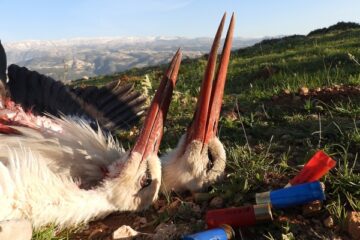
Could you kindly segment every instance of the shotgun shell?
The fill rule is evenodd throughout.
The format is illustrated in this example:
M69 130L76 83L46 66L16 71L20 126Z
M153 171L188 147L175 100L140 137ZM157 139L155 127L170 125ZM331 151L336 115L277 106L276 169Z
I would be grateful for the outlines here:
M207 224L208 228L213 228L218 227L224 224L227 224L233 227L251 226L256 224L256 222L267 220L272 220L272 216L271 209L269 204L264 204L262 205L254 205L236 208L231 208L212 210L208 211L206 214L205 220Z
M331 169L336 165L336 162L322 151L320 150L308 161L300 172L294 178L290 180L288 186L304 183L316 181L318 180L323 176Z
M255 197L256 199L256 203L259 204L269 203L275 208L284 208L298 205L302 205L316 200L321 200L321 201L325 199L324 189L323 188L323 184L318 181L315 182L302 184L272 191L260 193L257 193Z
M228 225L224 224L218 228L216 228L209 230L182 237L182 240L229 240L234 238L235 237L235 233L233 229Z

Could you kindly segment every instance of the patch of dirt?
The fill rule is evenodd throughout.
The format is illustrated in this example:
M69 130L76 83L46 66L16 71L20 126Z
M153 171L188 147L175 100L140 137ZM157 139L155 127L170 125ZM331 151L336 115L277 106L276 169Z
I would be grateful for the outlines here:
M272 172L267 172L264 177L264 181L268 187L270 189L274 189L281 188L287 184L289 180L289 179L287 176Z
M150 225L139 225L139 218L143 218L147 219L152 214L150 210L138 214L132 213L123 213L113 214L109 216L104 219L91 222L85 229L81 230L69 238L75 240L82 240L87 239L96 240L94 239L108 240L112 239L112 234L115 230L124 225L128 225L135 229L145 233L153 233L154 227Z
M112 234L115 230L124 225L128 225L135 230L142 233L147 233L147 235L140 235L131 239L179 239L185 234L193 233L206 230L204 220L206 212L210 207L211 198L205 200L201 203L195 203L194 199L191 195L187 194L183 196L173 196L169 204L163 196L149 209L139 213L122 213L114 214L102 220L91 222L87 228L82 230L70 237L70 239L77 240L89 239L94 240L112 240ZM291 233L298 239L328 239L349 240L351 239L336 223L328 224L329 214L321 207L309 215L304 215L302 206L300 206L294 208L279 210L273 210L274 220L271 222L264 222L249 228L235 229L237 239L267 239L263 236L269 233L276 239L291 239ZM289 232L287 236L283 237L284 233L283 225L289 226ZM282 181L284 177L268 175L269 179L274 178ZM279 185L274 182L269 184L274 186Z
M301 103L305 100L312 99L316 99L320 100L324 102L330 102L334 100L348 99L350 97L359 97L360 93L360 86L346 85L335 85L331 87L325 87L313 89L309 89L305 87L300 87L297 93L292 93L286 89L279 94L272 97L272 104L281 105L289 105L289 103Z
M134 239L179 239L184 233L190 233L195 225L199 224L204 225L202 221L198 222L201 219L205 212L195 203L192 196L187 195L180 198L176 196L172 197L170 202L168 203L162 195L148 210L137 213L128 212L112 214L104 219L91 222L85 229L81 229L70 237L71 240L82 240L86 239L93 240L113 240L112 236L113 232L122 226L127 225L139 232L147 234L134 237ZM167 238L166 234L169 234L173 237ZM177 220L176 224L174 224L173 220ZM162 235L165 238L158 238Z

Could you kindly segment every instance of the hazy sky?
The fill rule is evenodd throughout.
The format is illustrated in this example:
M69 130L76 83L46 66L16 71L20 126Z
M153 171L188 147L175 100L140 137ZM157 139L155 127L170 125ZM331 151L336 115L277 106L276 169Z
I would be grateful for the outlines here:
M35 39L57 39L81 37L122 36L183 36L188 37L213 36L223 13L227 11L229 15L234 11L237 17L236 36L247 37L255 37L296 34L305 34L314 29L331 25L339 21L349 21L360 22L360 0L355 0L0 0L0 39L5 42Z

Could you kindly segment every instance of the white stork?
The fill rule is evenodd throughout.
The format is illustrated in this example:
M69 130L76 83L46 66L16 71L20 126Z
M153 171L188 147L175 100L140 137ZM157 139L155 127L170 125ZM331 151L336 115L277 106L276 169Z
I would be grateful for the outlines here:
M222 102L223 95L231 49L235 20L234 13L232 16L224 45L218 70L214 81L217 54L226 15L225 13L216 34L211 50L197 103L196 110L194 114L193 120L186 133L181 138L178 143L177 147L162 158L163 183L162 188L165 191L175 190L176 191L182 191L186 190L195 191L202 190L217 181L223 176L226 163L226 154L223 145L216 135Z
M230 53L234 27L234 16L232 17L222 53L219 69L214 80L217 52L225 19L225 14L216 35L210 54L193 121L186 134L182 136L176 149L169 153L162 159L161 166L157 154L162 135L163 125L180 64L181 56L180 50L176 53L155 96L146 118L145 124L133 149L127 152L109 135L104 134L101 130L95 131L85 122L80 122L64 117L40 117L23 111L21 107L4 97L0 103L0 203L2 207L0 214L0 221L19 218L30 219L35 228L51 223L64 227L72 226L105 216L114 211L139 210L148 206L156 199L161 181L164 189L184 190L188 189L193 191L202 189L218 180L223 174L226 161L225 149L216 134ZM97 92L93 89L84 94L74 91L69 91L63 87L45 87L48 91L59 92L55 98L44 93L34 96L28 91L25 98L20 94L17 83L11 89L11 84L16 82L19 74L31 76L22 69L14 67L13 76L9 73L9 88L16 101L28 108L34 106L38 112L45 111L56 114L57 107L71 115L75 111L60 104L64 100L73 103L90 118L99 120L100 125L111 130L120 122L116 115L125 111L114 111L115 104L105 104L109 99L103 96L111 86ZM91 102L94 91L96 96L102 96L102 104ZM41 87L41 80L34 74L29 82L38 82ZM51 103L45 102L47 96L53 99ZM138 98L131 98L131 101L139 102ZM24 91L30 87L25 85ZM31 89L36 85L30 84Z
M90 221L95 218L101 218L115 211L141 210L150 205L157 197L161 181L161 164L157 155L163 131L163 126L175 84L181 60L180 49L175 55L160 85L147 114L144 125L134 147L129 151L125 152L121 146L109 135L104 134L100 129L96 132L85 121L80 122L64 117L39 117L23 111L21 107L13 103L10 99L2 98L0 112L0 221L12 219L30 219L34 228L53 223L61 228L73 226Z

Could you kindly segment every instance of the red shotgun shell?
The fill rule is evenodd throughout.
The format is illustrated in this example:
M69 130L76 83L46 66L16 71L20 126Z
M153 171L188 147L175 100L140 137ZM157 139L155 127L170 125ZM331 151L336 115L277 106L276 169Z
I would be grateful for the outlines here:
M332 168L336 165L336 162L322 151L320 150L308 161L300 172L289 182L291 185L295 185L303 183L314 182L312 181L317 181L323 176Z
M208 228L213 228L218 227L225 224L229 225L233 227L238 227L251 226L256 224L256 222L264 220L272 220L272 215L271 211L270 204L262 204L258 205L254 205L236 208L231 208L212 210L208 211L205 218Z

